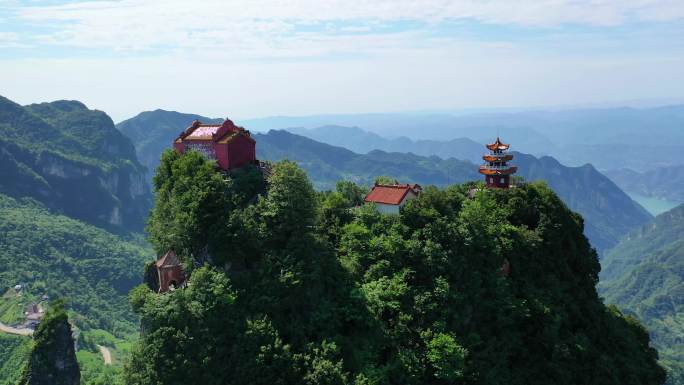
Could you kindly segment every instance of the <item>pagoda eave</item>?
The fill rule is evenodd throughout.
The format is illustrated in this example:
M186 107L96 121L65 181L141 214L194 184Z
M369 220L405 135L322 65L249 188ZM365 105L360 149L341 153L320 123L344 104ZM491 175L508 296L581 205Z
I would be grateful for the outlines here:
M505 155L483 155L482 159L488 162L506 161L510 161L513 159L513 155L509 154Z
M499 170L486 168L481 168L480 167L479 172L484 175L510 175L516 173L517 169L517 167L513 166L506 169Z

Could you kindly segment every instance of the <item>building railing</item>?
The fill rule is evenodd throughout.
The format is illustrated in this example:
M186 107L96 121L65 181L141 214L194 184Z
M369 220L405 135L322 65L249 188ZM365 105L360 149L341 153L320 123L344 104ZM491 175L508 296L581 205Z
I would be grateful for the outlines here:
M480 169L497 170L507 170L511 168L516 167L511 165L501 166L496 166L482 165L481 164Z

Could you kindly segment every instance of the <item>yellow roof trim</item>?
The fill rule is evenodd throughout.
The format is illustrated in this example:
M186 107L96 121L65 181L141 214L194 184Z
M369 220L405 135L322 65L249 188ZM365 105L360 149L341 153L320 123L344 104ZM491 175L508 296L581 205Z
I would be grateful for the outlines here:
M218 142L218 143L223 144L227 144L234 140L237 136L238 136L239 132L234 132L230 134L225 136L224 138L219 141Z

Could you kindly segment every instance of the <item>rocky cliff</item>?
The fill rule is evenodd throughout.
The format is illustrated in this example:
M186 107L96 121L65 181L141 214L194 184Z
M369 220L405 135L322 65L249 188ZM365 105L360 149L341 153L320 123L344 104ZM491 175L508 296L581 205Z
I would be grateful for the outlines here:
M0 97L0 161L3 165L0 175L0 192L15 197L32 197L52 209L78 219L106 228L119 231L142 230L147 213L151 205L151 195L145 179L145 169L137 160L134 147L130 140L118 131L109 117L101 111L90 110L80 102L66 101L21 106L5 98Z

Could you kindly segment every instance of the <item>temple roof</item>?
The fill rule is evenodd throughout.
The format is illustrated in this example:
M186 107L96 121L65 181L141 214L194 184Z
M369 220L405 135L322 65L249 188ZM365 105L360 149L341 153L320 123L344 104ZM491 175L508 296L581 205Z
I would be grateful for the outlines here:
M168 250L162 257L157 260L155 264L158 268L163 267L168 267L179 266L180 262L178 258L173 250Z
M226 119L222 124L203 124L197 120L193 121L192 125L182 132L175 142L181 142L185 140L210 140L225 143L230 142L235 137L241 135L253 141L254 141L249 132L242 127L236 126L230 119Z
M189 135L185 137L185 139L196 140L201 140L212 139L212 136L217 133L221 125L207 125L201 124L193 130Z
M370 202L394 205L399 205L405 198L409 192L416 194L422 189L418 184L409 185L411 184L397 184L395 185L375 185L367 195L364 200L366 202Z
M493 151L498 150L506 150L508 149L510 145L509 144L505 144L501 141L499 137L498 136L496 140L494 143L490 144L486 144L486 146L489 150Z

